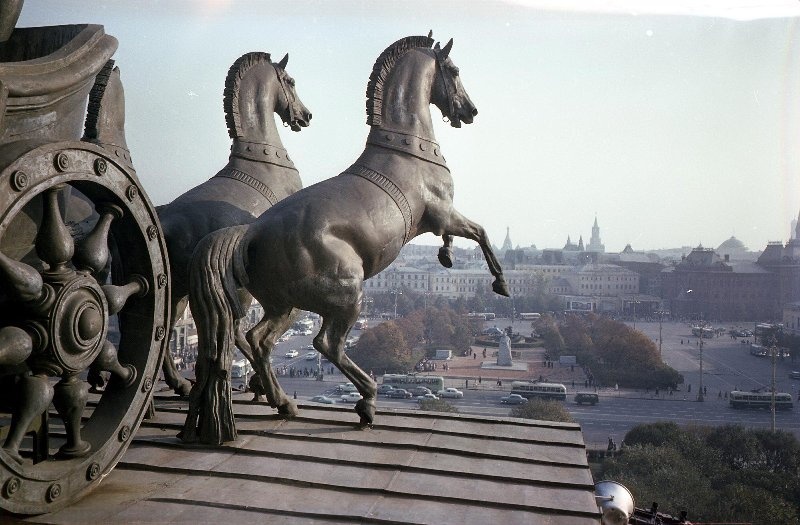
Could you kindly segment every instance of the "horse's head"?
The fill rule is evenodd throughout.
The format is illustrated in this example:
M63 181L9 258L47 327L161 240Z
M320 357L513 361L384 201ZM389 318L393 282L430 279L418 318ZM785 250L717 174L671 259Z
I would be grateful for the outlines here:
M442 49L438 42L433 49L436 60L436 70L433 88L432 102L441 110L443 117L447 118L453 127L460 127L462 122L470 125L478 112L464 88L459 75L459 70L449 56L454 41L451 39Z
M298 98L295 88L295 81L285 71L288 55L278 63L271 62L270 54L262 52L250 52L237 59L229 70L225 83L223 102L230 138L258 142L268 140L268 136L275 133L275 123L272 113L278 113L285 124L295 131L309 125L312 114Z
M282 88L282 93L278 93L280 101L276 110L285 124L289 126L293 131L300 131L301 127L307 127L310 123L312 116L311 112L307 108L300 100L296 92L295 85L295 81L286 71L286 66L288 62L288 52L279 63L272 63L275 70L277 77Z

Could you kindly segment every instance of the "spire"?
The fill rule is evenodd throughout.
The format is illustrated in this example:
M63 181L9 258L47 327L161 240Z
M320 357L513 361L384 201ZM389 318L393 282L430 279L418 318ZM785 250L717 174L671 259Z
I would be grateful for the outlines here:
M796 239L800 239L800 213L798 213L798 217L795 221L794 228L794 238Z
M579 239L578 248L579 251L584 251L584 245L582 237L582 234Z
M505 239L501 248L502 249L500 250L504 252L509 250L513 250L513 246L512 242L510 238L510 229L511 228L507 227L507 231Z
M592 229L592 234L589 242L587 246L588 251L591 251L600 253L604 253L605 248L601 241L598 223L596 215Z

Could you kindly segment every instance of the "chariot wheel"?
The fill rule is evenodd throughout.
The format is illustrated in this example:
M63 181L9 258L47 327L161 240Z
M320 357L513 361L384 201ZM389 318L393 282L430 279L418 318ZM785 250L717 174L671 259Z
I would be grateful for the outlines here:
M126 152L83 142L62 142L42 145L25 151L0 172L0 438L0 509L16 514L37 514L57 510L77 500L98 484L122 457L147 410L167 340L169 281L166 248L154 208L141 188Z

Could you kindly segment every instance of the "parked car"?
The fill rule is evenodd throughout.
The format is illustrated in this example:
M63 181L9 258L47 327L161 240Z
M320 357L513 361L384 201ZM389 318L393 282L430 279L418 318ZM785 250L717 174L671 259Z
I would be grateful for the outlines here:
M439 397L432 393L428 393L421 396L417 396L416 399L420 402L428 400L437 400L440 398Z
M793 371L789 372L789 378L794 379L800 379L800 371Z
M377 393L380 394L385 394L394 389L395 388L391 385L387 384L382 384L377 386Z
M415 397L423 396L423 395L432 393L432 391L426 387L417 386L410 389L409 390L410 393Z
M312 352L307 352L305 356L305 360L316 360L318 355L316 351L310 351Z
M579 392L575 394L574 400L577 404L581 404L586 403L593 405L597 404L599 401L599 397L597 393L585 392Z
M404 389L393 388L393 389L386 393L386 397L391 398L408 399L413 397L411 393Z
M442 398L454 398L459 399L463 398L463 392L453 387L449 387L444 389L437 392L437 395Z
M286 358L294 358L298 356L299 356L299 351L293 349L286 352L285 355Z
M304 329L297 332L302 336L309 336L313 334L312 330L310 329Z
M510 395L501 397L501 403L517 405L519 404L523 404L527 402L526 398L518 394L508 394Z
M335 404L336 401L333 399L324 395L318 395L311 398L311 401L314 402L326 404Z
M357 392L357 388L351 383L346 383L344 384L340 384L335 387L335 391L338 393L344 393Z
M362 399L362 395L360 393L356 392L350 392L341 396L340 397L341 401L344 402L356 402Z

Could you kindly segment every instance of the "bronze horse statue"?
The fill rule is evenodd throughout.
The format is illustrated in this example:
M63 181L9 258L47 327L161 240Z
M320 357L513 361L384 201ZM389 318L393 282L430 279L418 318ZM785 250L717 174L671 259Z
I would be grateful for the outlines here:
M213 177L183 194L170 203L157 209L168 247L172 280L170 333L186 308L189 284L189 262L197 243L209 233L222 228L249 223L279 201L303 188L299 174L282 143L272 113L277 113L285 125L297 132L309 125L312 115L297 96L294 79L286 72L288 53L279 63L272 63L268 53L250 52L237 59L229 69L225 82L223 104L229 136L233 141L228 163ZM172 359L164 358L163 371L168 385L179 394L188 395L192 385L179 374ZM246 345L241 348L248 353Z
M234 322L245 312L236 292L243 285L264 307L264 317L246 336L255 357L256 371L263 378L269 378L265 386L269 403L285 416L295 415L297 408L272 375L268 358L278 336L287 328L300 308L321 314L322 326L313 341L314 347L342 371L364 397L355 406L361 425L371 425L375 412L376 384L344 352L345 339L360 314L364 280L387 268L407 242L428 231L443 237L445 245L439 253L442 264L450 264L449 251L453 235L477 241L494 276L493 291L508 297L508 288L484 229L453 209L453 180L433 131L429 104L434 103L455 128L472 121L478 112L463 88L458 69L449 57L453 40L442 48L429 36L404 37L387 48L376 60L367 88L367 122L371 128L364 151L355 163L341 174L301 190L272 207L251 224L214 232L199 243L191 263L190 298L199 336L197 381L191 392L189 410L181 437L186 441L217 443L235 439L236 433L231 407L229 374L234 341Z

